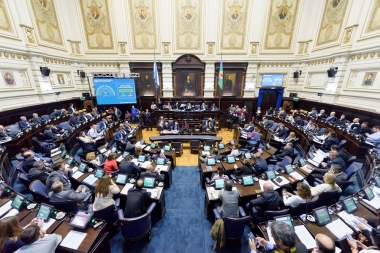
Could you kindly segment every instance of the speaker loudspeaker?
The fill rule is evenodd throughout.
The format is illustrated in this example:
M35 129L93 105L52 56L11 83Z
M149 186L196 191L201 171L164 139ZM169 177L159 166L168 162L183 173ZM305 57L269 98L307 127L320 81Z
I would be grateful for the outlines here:
M80 72L80 74L81 78L85 78L86 77L86 73L84 71Z
M293 78L298 78L299 77L299 73L298 72L294 72L293 74Z
M49 76L50 72L50 69L46 67L40 67L41 74L44 76Z

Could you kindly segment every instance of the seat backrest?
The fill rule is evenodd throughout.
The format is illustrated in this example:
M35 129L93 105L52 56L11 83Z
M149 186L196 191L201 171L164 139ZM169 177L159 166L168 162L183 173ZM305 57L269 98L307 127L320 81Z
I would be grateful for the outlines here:
M271 130L275 130L278 126L278 123L274 122L272 126L270 128Z
M346 143L346 140L341 140L338 145L340 148Z
M290 211L291 216L299 216L303 214L309 213L314 207L317 202L319 197L315 197L315 199L308 201L304 203L299 204L299 206L295 208L291 208Z
M336 202L340 194L336 191L334 190L330 190L332 191L326 191L321 194L318 199L316 203L314 208L316 208L327 205L328 206Z
M319 136L320 136L324 133L325 129L326 128L323 128L319 129L319 130L317 134Z
M180 142L171 142L172 148L176 149L177 150L183 149L182 148L182 143Z
M33 137L32 140L33 145L34 147L34 151L38 153L44 153L42 146L40 142L37 137Z
M262 134L260 133L255 132L253 136L252 135L252 140L255 141L259 141L261 138Z
M12 135L13 134L17 134L21 132L19 128L18 124L13 124L15 125L10 125L6 126L6 129L9 129Z
M158 147L161 149L163 149L165 145L168 145L168 142L158 142Z
M115 207L116 206L112 205L105 208L98 210L94 211L93 214L93 218L104 220L106 221L107 225L112 224L115 222Z
M37 202L43 202L48 203L49 201L49 197L47 193L46 192L46 186L39 180L35 180L29 185L29 189L32 193L34 198Z
M353 184L353 180L347 180L349 181L345 181L337 182L337 185L342 189L342 193L343 192L347 189L349 185L351 185L352 182Z
M49 203L55 207L55 209L68 213L77 211L79 209L77 205L76 205L74 201L70 200L66 201L57 202L53 201L49 201Z
M23 183L26 188L29 189L29 187L31 183L31 182L28 177L27 174L23 173L22 172L19 176L19 181L20 179L21 183Z
M307 120L303 120L303 122L305 127L308 123L308 121Z
M48 115L42 115L41 118L42 118L46 121L49 121L50 120L50 116Z
M352 164L347 167L349 168L347 168L345 173L347 174L347 180L349 180L359 169L357 165L352 163Z
M269 220L273 220L273 217L287 214L289 213L289 209L282 209L284 210L274 211L265 211L264 213L262 222L265 222Z
M22 161L16 164L16 168L19 173L23 173L27 174L23 168L23 162Z
M215 146L216 141L214 140L206 140L205 144L207 145L205 146Z
M237 239L242 237L244 233L244 229L246 224L247 224L250 219L250 216L244 216L246 217L236 218L223 218L224 223L225 227L226 237L228 239Z
M199 147L200 145L200 141L198 140L190 140L190 146L193 147Z
M72 127L68 121L66 121L59 124L64 130L71 130L72 128Z
M350 166L352 164L354 164L352 163L356 160L356 156L351 156L347 162L346 161L346 166Z
M292 158L288 156L284 156L283 160L277 165L281 168L285 168L284 167L291 164L292 162Z

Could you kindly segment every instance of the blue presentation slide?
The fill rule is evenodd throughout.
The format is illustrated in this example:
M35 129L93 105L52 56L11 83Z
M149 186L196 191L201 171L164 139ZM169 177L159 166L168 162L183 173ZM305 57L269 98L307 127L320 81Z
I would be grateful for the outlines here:
M281 86L283 85L283 81L284 75L282 74L263 74L262 77L262 86Z
M96 97L98 105L121 104L133 104L137 102L136 98L135 81L133 78L94 78L93 80L95 89Z

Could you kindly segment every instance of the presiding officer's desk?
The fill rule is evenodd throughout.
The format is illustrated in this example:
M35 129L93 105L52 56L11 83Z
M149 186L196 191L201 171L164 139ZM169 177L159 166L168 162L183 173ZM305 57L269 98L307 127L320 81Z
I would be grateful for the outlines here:
M217 132L215 131L203 131L205 130L199 131L195 131L194 129L185 133L183 132L164 130L160 131L160 135L163 136L168 135L172 136L173 135L205 135L216 136L217 134Z
M163 136L153 136L149 137L149 138L151 142L164 141L169 141L167 142L176 141L186 141L195 140L204 141L209 140L214 141L218 143L222 141L222 137L205 135L167 135Z

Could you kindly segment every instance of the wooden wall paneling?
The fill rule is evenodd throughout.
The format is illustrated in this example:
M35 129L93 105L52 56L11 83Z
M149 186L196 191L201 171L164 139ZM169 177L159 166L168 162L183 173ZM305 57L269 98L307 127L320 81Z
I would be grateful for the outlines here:
M223 62L223 91L219 88L218 83L218 78L220 66L220 62L215 62L215 76L214 81L215 79L214 85L216 92L216 96L226 97L231 96L238 97L242 97L245 80L246 70L248 64L243 62ZM230 90L228 83L227 84L230 75L231 79L233 86Z
M136 88L138 88L139 93L136 95L140 98L145 97L156 97L156 91L157 93L153 80L153 68L154 62L130 62L129 64L131 73L139 73L141 77L135 79L136 84ZM160 83L159 91L158 92L158 96L161 97L162 95L162 63L160 62L156 62L159 75ZM151 86L149 90L148 91L144 85L144 80L147 75L148 77L149 82L150 80Z

